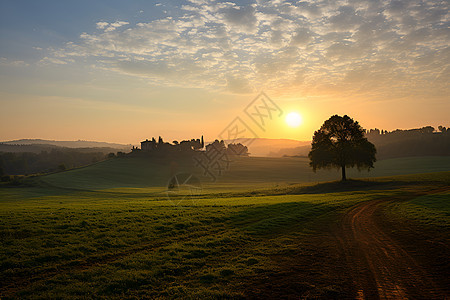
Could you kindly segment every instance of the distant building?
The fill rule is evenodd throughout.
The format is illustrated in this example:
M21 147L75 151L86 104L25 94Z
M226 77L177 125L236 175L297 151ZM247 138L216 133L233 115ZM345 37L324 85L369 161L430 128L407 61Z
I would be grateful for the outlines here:
M156 141L153 139L154 140L150 140L146 139L146 140L141 142L141 150L144 151L148 152L156 149L157 145Z

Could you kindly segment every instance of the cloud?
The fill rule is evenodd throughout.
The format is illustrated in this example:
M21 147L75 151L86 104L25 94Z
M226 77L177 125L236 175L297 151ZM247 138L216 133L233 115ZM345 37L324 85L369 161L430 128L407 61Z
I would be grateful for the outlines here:
M67 58L61 59L54 57L45 57L40 60L39 60L38 64L41 65L55 64L58 65L66 65L75 61L75 60L71 58Z
M0 65L5 66L20 67L24 67L29 66L29 63L24 62L26 61L18 60L11 60L7 58L3 57L1 57L0 60Z
M128 22L120 21L113 22L111 23L105 22L101 21L103 22L98 22L96 23L97 29L103 29L105 32L109 32L113 31L122 26L130 24Z
M312 33L309 29L305 28L299 28L295 33L291 40L291 44L294 45L298 46L299 45L305 45L311 41L312 39Z
M319 17L322 11L322 10L318 5L314 3L311 3L304 1L300 2L299 1L296 5L299 9L300 13L305 16L311 18L315 17Z
M158 85L212 88L245 93L253 89L272 88L294 89L301 94L334 92L338 90L361 92L360 86L353 87L348 84L354 81L368 88L363 93L371 92L388 94L390 86L401 86L406 92L408 86L429 84L431 90L435 84L441 86L449 68L448 49L450 34L448 27L448 3L413 0L377 1L373 0L340 2L318 1L268 1L260 0L246 5L212 0L191 0L169 16L163 15L156 19L133 24L125 21L107 22L97 22L97 31L81 33L79 41L72 41L57 49L51 49L42 62L58 64L90 60L96 66L105 70L143 78Z
M256 27L257 21L255 14L255 8L252 4L248 6L233 6L225 8L221 10L226 20L228 25L236 26L248 30L252 30Z
M338 14L337 14L333 16L329 19L331 25L333 29L338 30L349 30L353 29L362 23L363 19L363 18L356 13L355 9L351 6L342 6L338 8Z
M255 91L255 90L251 85L249 81L245 78L228 75L226 79L227 85L227 90L233 93L239 93L237 94L246 93L250 93Z
M107 22L97 22L96 24L98 29L103 29L109 25L109 23Z
M124 61L119 61L112 65L117 66L117 69L125 73L136 75L145 75L151 77L153 76L158 77L163 77L169 75L176 70L171 70L168 65L166 61L156 61L152 62L146 61L135 61L126 60Z

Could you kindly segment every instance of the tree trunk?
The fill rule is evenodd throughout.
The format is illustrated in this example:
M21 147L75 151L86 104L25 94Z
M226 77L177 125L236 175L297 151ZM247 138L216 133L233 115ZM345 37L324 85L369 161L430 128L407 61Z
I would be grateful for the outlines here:
M345 165L344 165L341 167L342 171L342 181L346 181L346 174Z

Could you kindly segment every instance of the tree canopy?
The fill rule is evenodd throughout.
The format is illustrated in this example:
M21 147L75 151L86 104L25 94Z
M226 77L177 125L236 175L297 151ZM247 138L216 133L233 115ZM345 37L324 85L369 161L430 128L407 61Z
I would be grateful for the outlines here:
M342 116L334 115L326 120L319 130L315 131L312 143L312 148L308 156L310 159L310 165L314 171L323 168L341 168L342 172L342 181L346 180L345 167L357 167L359 171L364 168L368 169L373 168L373 164L376 160L375 156L376 152L375 146L367 140L364 135L365 132L358 122L346 115Z

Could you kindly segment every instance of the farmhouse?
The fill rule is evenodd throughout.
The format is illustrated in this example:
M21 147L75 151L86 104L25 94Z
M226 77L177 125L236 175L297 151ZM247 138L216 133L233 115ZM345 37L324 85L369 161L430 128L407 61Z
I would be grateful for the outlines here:
M154 139L150 140L146 139L146 140L141 142L141 150L144 151L148 152L156 149L157 145L156 141Z

